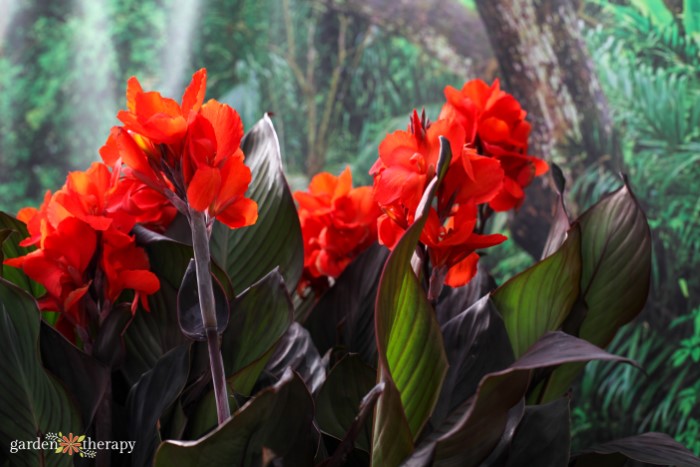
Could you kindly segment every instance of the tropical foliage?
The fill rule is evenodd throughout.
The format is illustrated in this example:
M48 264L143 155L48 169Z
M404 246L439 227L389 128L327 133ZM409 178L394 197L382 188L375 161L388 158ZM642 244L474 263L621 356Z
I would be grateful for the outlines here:
M492 213L516 208L524 199L524 188L549 167L528 153L529 124L519 103L496 84L470 80L460 91L448 86L442 111L434 122L414 111L406 131L394 131L380 144L371 187L352 188L351 173L317 175L308 190L291 193L282 170L280 148L271 117L265 116L245 136L237 111L215 100L205 101L207 75L204 69L195 73L180 102L143 89L135 77L128 80L125 107L100 152L104 162L69 174L65 185L37 208L24 208L17 218L2 213L3 276L0 280L0 333L10 349L2 368L5 376L0 387L0 401L8 416L0 425L3 465L73 464L72 455L104 462L110 451L93 451L82 444L86 439L134 441L130 456L111 453L111 465L378 465L592 465L629 459L655 464L700 465L700 459L665 434L649 433L571 452L569 389L586 362L595 360L637 365L601 349L644 307L651 278L651 237L646 218L626 180L574 221L568 217L559 168L553 168L561 198L542 260L497 287L478 266L479 251L507 240L501 234L482 234ZM14 441L63 439L52 451L5 449ZM691 339L674 360L695 359L695 343Z

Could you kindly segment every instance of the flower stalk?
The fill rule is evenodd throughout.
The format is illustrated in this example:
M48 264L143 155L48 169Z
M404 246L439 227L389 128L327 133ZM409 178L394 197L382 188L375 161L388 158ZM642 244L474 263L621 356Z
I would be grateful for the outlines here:
M218 326L215 308L215 303L210 265L209 232L207 225L205 213L190 208L189 213L198 288L198 293L203 325L206 336L217 410L217 418L220 425L230 416L230 412L225 377L223 361L219 343Z

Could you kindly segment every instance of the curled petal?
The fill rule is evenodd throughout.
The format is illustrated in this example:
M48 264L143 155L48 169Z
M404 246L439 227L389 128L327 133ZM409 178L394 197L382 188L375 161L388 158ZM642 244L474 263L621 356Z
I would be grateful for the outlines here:
M244 227L254 224L257 220L258 216L258 207L256 202L247 198L241 198L231 204L223 211L216 214L216 219L233 229Z

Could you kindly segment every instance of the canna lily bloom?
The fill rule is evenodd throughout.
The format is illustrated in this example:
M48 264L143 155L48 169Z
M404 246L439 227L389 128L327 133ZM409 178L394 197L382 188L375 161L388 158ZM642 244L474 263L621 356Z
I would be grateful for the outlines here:
M475 250L491 247L501 243L508 238L499 234L484 235L473 233L478 219L477 206L473 201L465 204L454 207L449 217L442 221L434 208L430 210L426 224L421 236L421 240L427 247L433 268L437 273L445 276L444 283L452 287L458 287L466 284L473 278L477 271L477 264L479 257Z
M374 196L380 206L397 208L394 214L399 216L398 204L413 213L418 206L426 186L435 175L440 151L439 137L444 135L448 140L453 154L460 154L465 137L463 129L453 121L441 120L429 125L424 114L420 117L415 109L412 114L408 131L396 131L385 138L379 146L379 158L369 172L374 178Z
M175 210L165 197L136 179L122 176L101 163L93 163L87 171L69 173L64 187L52 194L48 191L40 208L23 208L17 217L27 225L29 236L21 242L21 246L35 246L39 248L24 256L5 260L6 265L21 268L30 278L45 286L46 294L38 300L42 310L61 312L57 328L70 339L77 328L85 338L92 317L97 313L108 312L126 289L135 292L131 307L134 313L139 303L148 311L147 296L156 292L160 285L155 275L149 271L148 259L143 249L137 247L129 233L136 223L145 223L163 231L175 216Z
M372 187L352 188L352 175L348 167L338 177L328 173L321 173L313 177L306 192L298 191L293 194L297 203L304 244L305 261L304 276L300 285L300 290L312 284L320 289L328 285L327 278L337 278L354 258L377 240L376 228L379 209L372 197Z
M118 111L117 118L124 124L124 128L136 134L149 139L154 144L177 144L181 143L187 131L187 125L190 112L197 112L203 103L206 86L206 69L201 69L193 75L191 83L186 89L180 104L172 99L163 97L159 92L145 92L136 77L132 77L127 81L127 110Z
M524 188L528 186L536 176L544 174L548 169L547 163L541 159L527 154L529 135L532 127L525 119L526 113L514 97L500 89L500 84L497 79L490 87L481 80L473 80L464 84L460 91L448 85L445 89L446 102L439 117L455 120L465 130L465 144L473 148L480 154L498 159L505 171L505 179L501 193L490 202L490 207L496 211L505 211L521 206L524 200Z
M114 304L125 289L134 290L134 298L131 305L132 314L135 313L139 302L146 311L150 311L146 297L158 291L160 284L157 276L150 271L148 257L142 248L137 247L133 237L117 230L108 230L102 234L102 247L101 268L104 273L105 282L105 298Z
M74 217L68 217L57 225L53 231L43 239L41 248L33 251L24 256L5 260L4 264L22 269L28 277L43 285L47 294L39 300L40 309L48 311L60 311L65 313L68 320L75 325L85 325L85 313L78 307L79 302L88 291L92 281L88 270L97 249L97 235L94 229L84 222Z
M463 144L466 138L464 128L454 119L441 119L431 125L414 111L408 131L389 134L379 147L379 158L370 172L374 177L374 195L383 213L378 219L378 237L380 242L390 248L394 247L405 231L415 220L415 213L424 191L435 174L439 155L439 136L446 136L453 156L436 194L436 202L430 209L426 225L421 235L421 242L426 246L434 274L440 279L435 284L439 289L443 281L455 287L466 284L475 274L478 255L475 250L492 246L506 240L502 235L486 236L474 233L478 217L477 205L491 202L502 191L504 182L504 171L499 160L478 154L474 149Z
M243 125L237 111L213 99L204 103L206 84L206 69L201 69L194 74L191 82L186 89L180 104L155 92L145 92L136 78L131 78L127 85L127 109L117 114L124 126L114 128L100 153L105 163L111 166L125 165L125 171L166 196L183 214L188 215L188 208L207 213L210 221L216 218L233 229L253 224L257 219L257 204L244 196L252 177L250 171L244 163L244 155L240 147L243 131Z

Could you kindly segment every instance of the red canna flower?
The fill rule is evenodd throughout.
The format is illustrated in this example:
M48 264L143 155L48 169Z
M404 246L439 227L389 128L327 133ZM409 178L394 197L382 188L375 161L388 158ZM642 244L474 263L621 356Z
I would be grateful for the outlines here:
M136 78L131 78L127 85L127 110L120 111L117 115L124 127L115 127L99 153L110 167L123 164L129 169L125 171L166 196L183 214L188 215L187 206L197 211L206 212L211 220L215 218L233 229L253 224L257 219L257 204L244 196L252 177L249 168L245 166L240 144L243 134L243 125L237 111L213 99L204 104L206 84L206 69L201 69L195 73L183 96L180 104L155 92L145 92Z
M437 193L437 204L432 206L420 241L426 245L433 269L451 286L465 285L473 276L478 258L475 250L497 244L506 239L502 236L485 236L474 233L477 220L477 204L490 202L502 190L504 173L500 163L495 159L478 155L473 149L464 145L465 135L464 128L455 120L443 119L431 124L414 110L408 131L398 131L388 135L379 147L379 158L369 173L374 176L374 195L383 212L378 221L379 242L393 249L403 233L415 221L415 213L423 193L430 181L435 176L439 153L439 136L447 137L453 157Z
M5 260L4 264L20 268L32 279L46 287L46 295L39 300L41 310L66 312L66 317L73 325L84 326L86 322L85 314L78 305L80 301L87 292L92 282L93 275L89 274L88 270L97 249L97 235L94 229L84 222L74 217L68 217L60 222L51 232L42 239L42 247L24 256Z
M175 209L163 195L153 190L134 178L124 177L101 163L95 163L85 172L70 172L62 188L53 194L47 192L40 208L23 208L17 217L28 225L29 237L21 242L21 246L35 246L39 248L24 256L6 260L5 264L20 268L31 278L46 287L46 294L38 300L42 310L62 312L57 327L70 337L75 329L81 330L81 337L86 338L90 319L98 319L116 303L124 290L132 290L134 294L131 306L134 313L139 302L148 310L146 297L159 289L159 280L149 269L148 259L144 250L136 246L135 241L128 233L137 222L147 223L158 230L164 230L175 216Z
M354 258L377 240L376 228L379 209L372 197L372 187L352 188L352 175L348 167L338 177L328 173L321 173L313 177L306 192L298 191L293 194L299 206L298 211L303 235L305 259L304 275L299 287L302 290L310 285L316 287L319 291L328 285L328 278L336 279Z
M500 161L505 173L505 178L501 192L490 201L490 207L496 211L506 211L521 206L525 196L523 189L529 185L535 177L544 174L548 169L547 163L541 159L527 154L529 135L532 127L525 119L526 113L513 96L501 90L499 81L495 80L491 86L480 80L473 80L464 84L460 91L448 85L445 89L446 102L439 117L457 121L465 132L465 143L482 155L492 157Z
M436 273L445 276L444 283L455 288L466 284L473 278L477 271L477 264L479 257L475 250L491 247L501 243L508 238L500 234L484 235L474 233L478 218L476 204L472 201L453 208L453 212L445 220L441 220L436 210L431 209L424 229L421 236L421 242L427 246L432 266Z
M102 234L102 246L101 267L105 277L105 298L113 303L117 301L122 292L127 289L133 290L135 294L130 310L135 313L139 301L145 310L150 311L146 297L158 291L160 285L157 276L149 271L149 263L148 258L144 250L136 246L135 240L129 235L117 230L108 230Z

